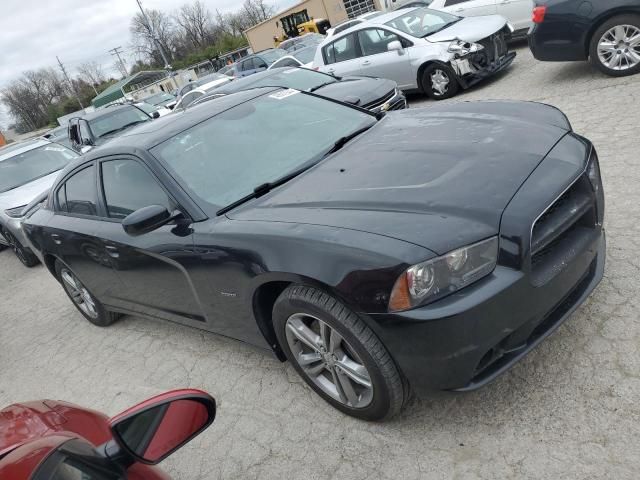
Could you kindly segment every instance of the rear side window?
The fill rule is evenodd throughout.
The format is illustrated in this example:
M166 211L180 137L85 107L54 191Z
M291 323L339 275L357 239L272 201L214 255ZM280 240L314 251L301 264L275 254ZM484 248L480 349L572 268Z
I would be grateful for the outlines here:
M97 196L97 192L95 182L95 167L91 166L71 176L57 192L58 210L64 212L71 214L78 215L97 216L96 200Z
M359 56L356 38L356 34L352 33L341 38L335 41L323 49L323 52L326 64L332 64L350 60L357 58Z
M102 180L108 217L116 219L123 219L135 211L144 207L155 205L165 206L170 212L173 207L168 195L161 187L153 175L143 166L139 162L132 160L114 160L102 162Z

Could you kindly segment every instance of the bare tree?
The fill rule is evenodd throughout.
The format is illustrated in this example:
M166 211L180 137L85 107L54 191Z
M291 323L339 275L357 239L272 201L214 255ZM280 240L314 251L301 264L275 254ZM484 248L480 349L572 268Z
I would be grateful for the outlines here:
M265 0L245 0L239 15L243 15L250 24L248 28L264 21L272 17L275 12L275 8L271 5L265 2Z
M211 14L203 3L199 0L195 0L192 4L184 4L179 10L175 16L175 20L185 38L196 48L203 48L213 42L213 28Z
M98 85L102 83L106 80L106 76L101 65L94 61L89 61L79 65L77 69L81 77L90 84L94 85Z
M142 13L137 13L131 21L130 30L132 37L134 49L140 54L147 58L152 59L153 63L163 65L161 53L157 50L156 40L170 60L174 58L175 44L175 26L170 16L161 11L144 9L150 22L146 21Z

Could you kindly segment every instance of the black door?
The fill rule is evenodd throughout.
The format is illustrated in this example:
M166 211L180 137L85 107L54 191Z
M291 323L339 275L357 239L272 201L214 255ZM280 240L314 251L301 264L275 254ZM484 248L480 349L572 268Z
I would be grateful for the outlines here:
M158 180L141 160L130 158L118 158L99 161L106 218L97 234L109 256L111 264L119 280L117 299L119 306L139 313L201 327L205 326L205 320L201 306L190 280L188 272L191 263L195 261L192 233L187 225L169 224L149 233L133 237L123 231L121 223L124 218L138 209L153 205L161 205L172 211L180 208L176 201L169 195Z
M97 178L95 164L84 165L71 173L55 192L54 213L44 234L50 237L46 241L53 246L57 255L74 273L91 293L103 303L110 304L109 299L114 293L114 287L117 283L117 279L111 267L109 260L96 236L102 225L97 204Z

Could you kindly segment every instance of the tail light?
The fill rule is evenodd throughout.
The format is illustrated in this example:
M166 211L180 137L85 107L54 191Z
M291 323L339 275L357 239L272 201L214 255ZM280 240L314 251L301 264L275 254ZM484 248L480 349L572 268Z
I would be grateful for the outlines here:
M544 6L536 6L533 10L533 12L532 21L537 24L543 23L544 21L547 9L546 5L542 5Z

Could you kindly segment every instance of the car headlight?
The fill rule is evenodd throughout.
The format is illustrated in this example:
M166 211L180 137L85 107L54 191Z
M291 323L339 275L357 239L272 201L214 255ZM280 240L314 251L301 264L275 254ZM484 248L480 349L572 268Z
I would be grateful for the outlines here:
M28 205L24 205L22 206L5 210L5 214L9 216L11 218L21 218L23 215L24 217L23 212L25 208Z
M448 48L448 52L456 54L460 56L464 56L469 54L478 52L484 49L484 46L474 43L466 42L459 40L455 40L450 43Z
M413 266L406 270L396 282L390 297L389 306L389 311L404 311L434 301L472 284L491 273L496 268L498 252L498 237L493 237L481 242L455 250L447 254Z
M595 149L592 153L587 170L587 175L594 191L596 194L599 193L602 184L598 158Z

